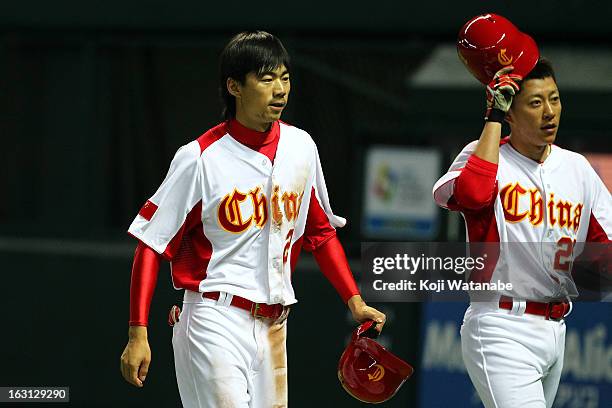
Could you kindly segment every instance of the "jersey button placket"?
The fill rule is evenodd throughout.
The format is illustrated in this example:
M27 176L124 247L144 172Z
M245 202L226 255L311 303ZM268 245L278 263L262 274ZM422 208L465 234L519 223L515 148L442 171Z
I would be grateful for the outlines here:
M540 163L539 169L540 177L540 181L542 188L541 194L542 204L542 209L544 217L542 242L539 246L540 253L540 257L543 267L548 270L547 266L551 261L549 251L546 243L551 241L551 238L553 233L552 228L550 225L549 215L547 209L547 199L549 192L550 184L546 181L544 165Z
M268 276L270 291L270 303L281 303L281 298L283 285L282 272L282 266L280 260L282 255L283 243L280 225L277 224L272 215L274 210L271 205L271 198L269 211L271 215L269 219L270 225L269 234L268 257ZM272 197L274 186L279 184L274 175L273 168L270 168L271 189L272 189L270 197Z

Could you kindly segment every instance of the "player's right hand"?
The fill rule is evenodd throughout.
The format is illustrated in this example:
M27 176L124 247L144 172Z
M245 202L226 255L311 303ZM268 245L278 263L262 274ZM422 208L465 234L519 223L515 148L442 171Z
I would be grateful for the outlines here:
M127 382L137 387L143 387L144 383L149 367L151 360L151 351L147 340L146 327L142 326L134 326L130 328L130 338L120 358L120 368L122 375Z
M519 75L509 73L515 68L512 66L508 66L503 68L496 73L491 81L487 86L486 90L487 100L487 113L494 109L502 112L507 113L512 103L513 97L520 89L519 83L523 78Z

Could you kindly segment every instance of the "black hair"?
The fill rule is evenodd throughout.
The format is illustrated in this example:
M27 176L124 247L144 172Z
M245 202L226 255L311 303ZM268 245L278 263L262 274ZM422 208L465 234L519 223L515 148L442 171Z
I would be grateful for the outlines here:
M271 34L264 31L245 31L234 36L225 47L220 56L219 65L220 94L223 105L223 116L226 120L235 117L236 111L235 97L227 91L227 79L231 78L243 84L248 73L253 72L257 74L261 74L268 71L272 71L283 65L290 71L290 60L289 55L279 39Z
M542 56L538 61L533 69L527 74L523 80L526 81L532 79L543 79L549 77L551 77L556 83L556 79L553 67L550 61Z

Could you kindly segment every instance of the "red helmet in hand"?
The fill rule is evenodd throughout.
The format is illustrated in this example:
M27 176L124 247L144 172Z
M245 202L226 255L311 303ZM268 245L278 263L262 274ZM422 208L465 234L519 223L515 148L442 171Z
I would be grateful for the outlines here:
M499 15L488 13L471 18L459 31L457 43L457 47L459 58L473 75L482 83L486 85L491 81L495 73L506 66L513 65L514 69L512 73L525 77L535 66L539 58L539 51L536 43L530 36L522 32L510 21Z
M388 351L370 337L376 337L378 333L375 329L373 320L360 325L353 333L352 339L340 358L338 369L338 377L345 390L353 397L363 402L372 403L381 403L393 397L400 387L412 374L414 370L410 365Z

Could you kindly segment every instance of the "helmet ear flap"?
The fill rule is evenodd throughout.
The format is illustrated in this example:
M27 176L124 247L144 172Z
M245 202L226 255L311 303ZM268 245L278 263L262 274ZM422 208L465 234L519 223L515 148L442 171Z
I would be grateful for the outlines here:
M488 13L472 17L459 31L457 42L457 50L460 59L472 75L486 86L500 69L510 65L514 66L513 73L524 78L535 66L540 56L537 44L530 36L522 32L511 22L502 16L492 13Z

